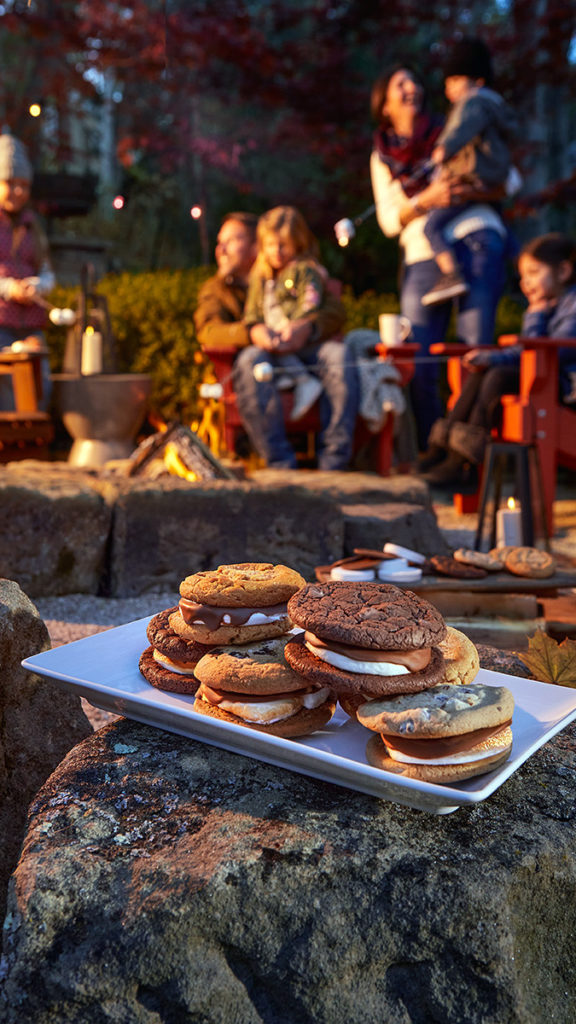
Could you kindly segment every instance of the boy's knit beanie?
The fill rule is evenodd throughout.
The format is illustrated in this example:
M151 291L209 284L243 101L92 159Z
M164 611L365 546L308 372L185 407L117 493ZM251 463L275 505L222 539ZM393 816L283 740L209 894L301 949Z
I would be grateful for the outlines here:
M453 45L446 58L443 65L443 73L445 78L453 76L465 76L472 79L485 79L486 85L491 86L493 78L493 72L491 55L487 45L478 37L464 37Z
M0 134L0 180L7 181L16 178L31 181L33 174L32 167L25 146L20 140L9 134Z

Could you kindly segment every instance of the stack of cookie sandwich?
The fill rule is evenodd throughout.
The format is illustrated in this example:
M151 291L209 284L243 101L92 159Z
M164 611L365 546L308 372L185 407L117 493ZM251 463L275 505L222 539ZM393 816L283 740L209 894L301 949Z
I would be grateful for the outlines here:
M427 691L364 704L358 710L358 721L375 733L367 745L366 756L371 765L402 776L434 783L451 784L491 771L506 761L511 753L513 739L511 727L514 704L513 694L506 688L480 685L448 685L438 685Z
M178 605L158 613L150 621L146 631L150 645L143 652L139 661L139 668L145 679L153 686L162 690L194 696L198 687L198 681L195 675L195 668L201 657L210 650L210 647L181 635L173 629L170 623L171 617L178 613Z
M243 563L223 566L187 577L180 586L181 598L178 610L169 616L170 627L183 639L210 646L195 666L194 674L199 683L194 709L198 713L283 737L306 735L324 726L334 714L337 700L328 686L305 682L285 661L284 650L292 623L287 611L287 602L306 583L299 573L285 566L266 563Z
M291 619L305 630L286 644L287 662L308 681L333 688L345 712L379 735L368 744L367 755L370 764L417 778L449 782L490 770L510 755L513 696L503 688L470 686L480 668L477 650L470 640L459 631L446 626L438 610L415 594L387 584L333 582L307 585L288 602ZM459 737L430 749L428 743L413 743L406 751L404 740L429 739L425 723L430 721L432 738Z

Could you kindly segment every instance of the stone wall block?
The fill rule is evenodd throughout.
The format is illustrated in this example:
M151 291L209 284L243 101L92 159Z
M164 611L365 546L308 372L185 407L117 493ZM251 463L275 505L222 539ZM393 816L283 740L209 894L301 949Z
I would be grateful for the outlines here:
M138 483L117 491L114 505L108 592L114 597L126 597L162 589L176 589L186 575L222 564L260 560L286 563L309 576L324 554L332 560L341 556L343 541L342 517L337 506L330 498L309 493L298 488L256 488L244 483L226 482L195 488L183 481L172 479Z
M111 522L111 511L97 491L81 476L73 478L47 470L44 476L37 473L27 475L4 473L0 476L0 575L17 581L29 596L47 596L78 592L98 594L106 559L106 548Z
M386 542L392 542L417 551L428 556L449 553L450 549L438 525L433 511L421 505L397 501L378 505L358 504L347 504L342 507L345 523L345 549L347 554L352 554L354 548L360 547L371 548L380 550Z
M15 582L0 578L0 917L4 914L6 888L9 876L15 865L25 829L27 807L32 797L69 750L93 731L81 708L80 699L64 692L49 681L23 669L20 663L22 659L51 648L48 633L34 606Z

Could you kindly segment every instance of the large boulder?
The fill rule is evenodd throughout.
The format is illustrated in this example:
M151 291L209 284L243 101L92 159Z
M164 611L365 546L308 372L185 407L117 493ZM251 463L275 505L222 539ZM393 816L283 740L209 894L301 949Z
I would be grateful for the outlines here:
M186 575L222 564L250 561L264 561L290 565L308 578L313 578L315 565L330 562L341 557L343 549L343 517L338 506L330 497L297 487L255 487L241 482L219 482L197 488L175 478L163 478L152 482L136 482L116 488L110 555L109 594L116 597L128 597L160 589L176 589Z
M25 658L51 648L48 633L34 606L15 582L0 578L0 915L4 915L6 889L9 877L15 866L25 830L27 806L33 796L69 750L93 731L82 710L79 698L66 693L47 680L24 670L19 662Z
M31 462L20 467L0 469L0 574L18 582L31 597L79 592L97 594L101 585L107 553L106 547L111 523L111 510L95 488L87 474L66 472L49 466Z
M124 720L100 731L72 751L34 800L22 856L13 878L5 928L3 1012L6 1024L150 1024L157 1021L201 1021L205 1024L409 1024L539 1024L546 1020L569 1024L576 1018L576 806L575 729L567 729L541 750L485 803L445 816L433 816L272 767L219 749Z

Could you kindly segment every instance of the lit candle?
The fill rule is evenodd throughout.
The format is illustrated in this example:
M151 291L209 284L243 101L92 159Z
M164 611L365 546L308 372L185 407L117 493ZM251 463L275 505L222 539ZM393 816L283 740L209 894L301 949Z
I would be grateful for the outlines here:
M102 335L89 325L84 332L82 338L81 369L81 375L87 375L102 373Z
M515 502L514 498L508 498L507 507L497 510L496 530L497 547L510 546L521 546L523 542L521 511L520 506Z

